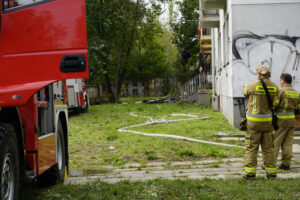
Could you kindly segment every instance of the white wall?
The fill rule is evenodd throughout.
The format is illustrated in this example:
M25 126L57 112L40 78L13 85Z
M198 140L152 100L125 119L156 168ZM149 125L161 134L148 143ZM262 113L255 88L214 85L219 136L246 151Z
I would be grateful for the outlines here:
M299 3L284 3L278 4L279 0L273 2L277 2L271 4L269 0L267 4L246 4L246 0L240 1L245 4L242 5L236 4L232 6L233 14L233 24L232 22L233 37L233 97L243 97L242 90L243 85L251 81L257 80L255 71L257 64L266 64L270 66L272 71L272 80L276 82L279 86L279 78L281 74L286 72L292 74L294 78L294 87L298 90L300 90L300 21L300 1L298 0Z
M232 68L232 56L231 52L232 32L232 12L230 4L230 0L227 3L227 10L220 10L220 22L219 33L218 37L219 43L217 48L219 49L219 57L217 62L219 63L219 70L218 78L219 92L218 94L222 96L232 97L233 95L232 84L233 73Z
M215 64L217 67L217 72L222 69L221 73L215 77L216 82L217 94L220 95L220 109L232 125L238 126L240 119L238 102L239 98L243 98L243 86L251 81L257 81L255 69L258 64L266 64L270 66L272 70L272 80L279 85L279 78L282 73L286 72L292 74L294 79L294 86L299 92L300 90L300 18L300 0L227 0L227 10L220 12L220 26L218 30L215 30L213 47L213 52L215 56ZM228 30L227 39L224 30L224 23L228 25ZM224 49L226 42L229 49Z

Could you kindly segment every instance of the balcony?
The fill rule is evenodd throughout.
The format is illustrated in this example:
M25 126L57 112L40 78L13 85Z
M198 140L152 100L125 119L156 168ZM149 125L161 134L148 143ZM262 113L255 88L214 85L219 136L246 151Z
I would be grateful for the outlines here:
M218 10L200 10L200 28L218 28L220 20Z
M226 4L226 0L200 0L201 9L204 10L212 10L221 9L225 9Z
M200 48L202 51L204 55L210 55L211 53L212 46L211 43L211 36L209 35L203 35L200 39Z
M226 5L226 0L199 0L200 8L200 28L218 28L219 26L220 21L219 14L219 9L225 9Z

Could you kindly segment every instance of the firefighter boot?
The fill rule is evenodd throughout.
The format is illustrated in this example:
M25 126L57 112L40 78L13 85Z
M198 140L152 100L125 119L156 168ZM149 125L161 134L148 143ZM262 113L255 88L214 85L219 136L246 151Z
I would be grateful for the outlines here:
M245 174L243 177L244 179L249 180L255 180L256 178L256 174Z
M286 170L290 170L290 166L288 165L281 164L279 167L279 169Z
M267 179L272 179L270 180L275 179L278 177L276 176L278 175L274 174L267 173L266 175Z

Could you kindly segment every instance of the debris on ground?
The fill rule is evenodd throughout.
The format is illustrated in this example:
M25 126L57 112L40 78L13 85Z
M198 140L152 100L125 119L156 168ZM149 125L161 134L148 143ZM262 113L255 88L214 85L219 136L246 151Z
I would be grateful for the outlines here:
M170 103L175 103L181 99L179 96L174 96L176 97L163 97L156 99L148 99L141 101L135 103L154 104Z
M115 148L112 146L109 147L110 150L114 150Z

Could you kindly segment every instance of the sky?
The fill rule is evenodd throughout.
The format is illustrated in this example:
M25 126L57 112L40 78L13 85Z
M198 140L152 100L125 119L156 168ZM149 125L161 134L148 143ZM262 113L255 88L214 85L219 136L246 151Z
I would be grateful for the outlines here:
M168 3L161 3L162 11L163 12L159 19L160 20L162 24L167 24L169 19L169 8ZM174 13L177 13L178 15L178 8L176 4L174 6ZM150 2L152 0L145 0L146 2Z
M168 23L169 17L168 3L167 5L166 3L161 5L163 10L163 14L160 16L159 20L164 24Z

